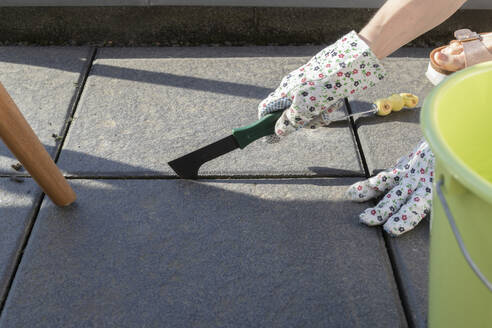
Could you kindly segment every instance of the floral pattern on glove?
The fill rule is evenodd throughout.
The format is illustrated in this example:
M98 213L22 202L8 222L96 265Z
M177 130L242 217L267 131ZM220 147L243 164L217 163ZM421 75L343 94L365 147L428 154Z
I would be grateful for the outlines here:
M270 104L282 98L289 99L292 103L284 112L276 124L275 133L279 136L285 136L301 128L314 128L329 125L331 114L341 108L345 97L356 94L371 87L384 78L386 74L379 61L364 41L360 39L355 31L351 31L333 44L323 49L306 64L284 77L278 88L259 104L258 111L260 118L267 114L267 108L271 108Z
M435 158L426 141L421 141L417 147L407 156L400 159L395 167L382 172L364 181L356 183L348 189L347 196L354 201L365 201L379 196L387 192L375 207L366 209L359 217L361 222L371 226L384 224L384 230L392 236L398 236L413 229L420 221L430 213L432 197L432 185L434 177L434 164Z

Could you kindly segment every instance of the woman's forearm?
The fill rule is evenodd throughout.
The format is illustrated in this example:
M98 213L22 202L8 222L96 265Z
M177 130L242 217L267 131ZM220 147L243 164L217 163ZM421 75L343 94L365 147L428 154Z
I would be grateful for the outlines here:
M377 12L368 24L359 32L359 36L368 44L376 56L380 59L384 58L404 45L443 22L459 9L467 0L388 0Z

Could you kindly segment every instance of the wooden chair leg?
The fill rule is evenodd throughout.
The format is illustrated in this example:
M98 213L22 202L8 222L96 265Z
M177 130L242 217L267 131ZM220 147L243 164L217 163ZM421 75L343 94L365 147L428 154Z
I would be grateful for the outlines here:
M69 205L75 201L76 195L46 150L37 137L34 132L1 83L0 84L0 138L4 141L7 146L33 178L56 205L61 206Z

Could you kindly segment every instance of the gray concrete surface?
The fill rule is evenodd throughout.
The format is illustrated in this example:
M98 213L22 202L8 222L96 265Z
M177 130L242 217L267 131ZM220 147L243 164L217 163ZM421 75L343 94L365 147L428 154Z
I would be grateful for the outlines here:
M357 127L362 149L371 172L385 168L416 143L420 136L417 110L408 110L383 118L359 118L353 127L343 121L310 136L298 133L283 144L266 148L260 142L203 167L203 174L228 176L221 180L182 181L172 176L165 163L174 157L229 134L230 128L252 122L257 104L289 70L296 68L321 48L317 47L135 48L99 49L58 161L67 174L81 175L70 181L79 196L76 205L58 209L45 197L39 215L35 204L41 193L30 179L21 184L7 178L0 179L2 217L0 225L0 292L9 294L3 307L0 300L0 328L20 327L159 326L171 322L175 326L257 326L424 327L427 313L428 220L400 238L384 238L380 228L370 228L357 224L357 215L371 203L360 204L344 201L344 190L364 175L352 131ZM79 76L84 54L80 48L28 48L0 47L2 76L24 108L37 101L44 106L27 112L39 135L50 141L52 130L43 120L56 117L61 132L70 101L61 83ZM384 62L390 73L388 80L363 97L349 101L353 110L363 110L373 99L401 91L416 92L422 99L431 87L423 78L428 49L402 50ZM32 222L34 226L22 257L20 252ZM257 175L285 176L289 178L258 179ZM29 89L29 74L34 73L35 89ZM59 98L49 99L52 84ZM16 173L6 161L5 174ZM340 178L317 178L312 175L344 176ZM22 95L34 95L42 100L23 99ZM410 132L397 133L403 127ZM100 179L110 174L113 179ZM54 143L47 148L54 152Z
M76 207L59 209L50 202L44 202L0 321L0 327L44 327L131 326L214 327L234 326L239 327L406 327L380 230L359 225L354 215L364 207L342 200L343 192L354 179L284 179L280 180L228 180L203 182L148 180L139 181L109 180L84 180L72 181L79 196ZM364 239L363 245L355 240Z
M414 327L424 328L427 327L428 282L429 256L429 218L425 218L413 231L398 238L390 238L389 242L396 270L395 274L399 277L402 288L402 296L408 310L409 315Z
M420 97L419 106L415 109L405 109L397 113L393 113L386 117L371 116L356 119L355 123L367 165L371 174L392 166L399 158L412 150L423 137L419 124L420 110L426 95L432 90L433 85L423 77L427 69L428 62L427 57L431 49L402 49L394 55L382 62L388 73L387 79L371 89L365 94L349 101L353 112L360 112L366 110L375 99L387 97L394 93L411 92ZM424 219L415 230L399 238L389 238L388 245L393 256L397 275L402 287L402 296L406 304L410 320L415 327L426 327L427 311L428 257L429 233L428 219Z
M432 89L433 85L424 78L428 63L427 58L394 57L385 59L382 63L388 72L387 78L360 96L350 99L350 104L353 112L360 112L370 109L372 102L379 98L385 98L394 93L407 92L415 94L419 97L419 107L412 109L404 109L399 112L394 112L384 117L374 116L357 118L355 122L367 164L371 173L388 168L395 164L398 159L408 153L416 146L423 136L419 125L420 109L425 97Z
M26 237L26 233L35 215L35 207L40 201L41 192L31 179L16 178L16 180L6 177L0 178L0 214L1 212L0 221L0 304L2 303L8 290L8 286L12 277L20 255L22 246Z
M75 47L71 48L53 47L36 48L28 47L0 47L0 80L22 113L50 154L54 156L59 146L59 140L54 139L53 134L62 135L69 115L83 70L87 63L90 48L84 47ZM0 142L0 174L14 175L18 173L10 166L18 162L4 144Z
M222 58L191 58L197 49L181 50L181 58L174 57L175 51L164 48L142 49L105 49L99 53L94 64L59 161L61 168L70 174L83 175L175 175L166 162L230 135L233 128L248 125L257 120L257 107L261 100L277 87L283 76L302 65L309 58L303 57L277 57L278 49L272 48L260 48L265 57L258 57L256 48L242 48L240 57L236 57L234 48L227 57L227 49L220 49ZM315 132L303 131L289 137L282 143L271 145L258 141L243 150L237 150L205 164L199 172L204 175L307 175L346 176L363 175L353 137L346 121ZM306 49L300 48L300 53L306 53ZM270 49L274 57L267 56Z

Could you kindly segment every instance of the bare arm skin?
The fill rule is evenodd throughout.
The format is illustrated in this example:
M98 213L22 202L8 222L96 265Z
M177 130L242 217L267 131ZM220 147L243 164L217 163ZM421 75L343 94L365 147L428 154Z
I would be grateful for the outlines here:
M380 59L384 58L404 45L443 22L459 9L467 0L388 0L377 12L367 25L359 32L359 37L365 41L370 47L376 56Z

